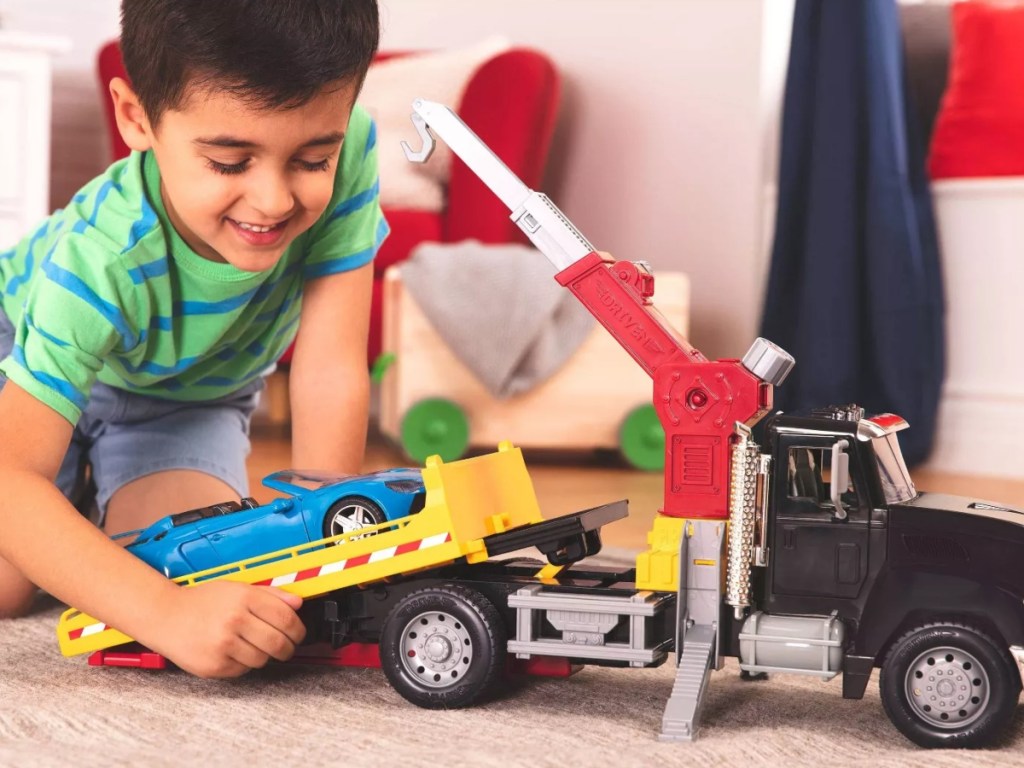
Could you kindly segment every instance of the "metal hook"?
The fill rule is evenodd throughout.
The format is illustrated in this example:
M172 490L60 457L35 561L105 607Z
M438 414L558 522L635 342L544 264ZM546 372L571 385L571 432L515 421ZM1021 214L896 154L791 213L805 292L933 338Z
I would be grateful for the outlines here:
M418 113L413 113L411 116L412 121L422 141L422 148L418 151L414 151L406 141L401 141L401 145L408 160L414 162L423 163L427 161L434 150L436 142L429 129L425 120Z

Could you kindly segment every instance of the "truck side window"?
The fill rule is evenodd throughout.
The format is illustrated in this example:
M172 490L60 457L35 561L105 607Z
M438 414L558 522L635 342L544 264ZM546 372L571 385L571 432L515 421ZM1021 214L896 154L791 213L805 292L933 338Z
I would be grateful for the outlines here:
M789 451L788 463L789 469L788 493L790 498L810 500L819 503L825 498L820 463L820 450L811 448L799 447L792 447Z
M831 449L827 448L794 446L789 449L788 462L788 494L791 499L809 500L821 505L831 506L830 494L831 456ZM843 500L856 506L857 500L851 473L849 488L843 490Z

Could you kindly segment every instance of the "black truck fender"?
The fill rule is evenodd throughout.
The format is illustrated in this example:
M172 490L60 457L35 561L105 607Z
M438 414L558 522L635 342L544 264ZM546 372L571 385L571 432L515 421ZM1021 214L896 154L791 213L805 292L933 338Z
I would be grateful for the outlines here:
M891 645L900 635L914 627L938 620L954 620L967 622L986 630L1008 647L1015 644L1024 644L1024 605L1020 598L992 584L972 580L962 576L915 570L887 571L876 583L864 607L861 620L844 664L844 672L849 672L851 680L844 682L844 698L861 698L870 673L868 662L874 667L880 667Z
M843 698L862 698L873 668L881 667L892 644L906 631L937 621L964 622L986 631L1007 646L1024 643L1024 605L1019 598L993 585L950 574L919 570L902 569L887 571L874 587L865 603L853 643L843 658Z

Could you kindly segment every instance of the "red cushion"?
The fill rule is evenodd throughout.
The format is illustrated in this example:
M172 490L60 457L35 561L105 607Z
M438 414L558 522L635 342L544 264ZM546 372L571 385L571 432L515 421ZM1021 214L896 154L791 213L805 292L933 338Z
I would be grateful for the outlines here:
M102 47L97 59L97 70L101 88L103 92L101 99L104 108L112 161L128 156L130 151L116 126L113 101L109 94L109 81L115 77L127 79L120 53L119 42L115 40L109 42Z
M368 363L371 368L374 362L381 353L382 349L383 293L384 282L382 278L375 278L372 287L372 297L368 341Z
M374 274L378 277L382 276L387 268L406 259L413 248L421 242L440 242L442 237L442 214L424 211L385 208L384 213L392 232L382 245L375 259Z
M468 84L457 111L461 118L520 179L527 186L534 189L541 187L548 153L554 130L560 89L559 78L552 62L537 51L517 48L504 52L482 65ZM508 209L457 156L453 161L448 190L450 206L444 221L444 242L458 242L465 239L476 239L486 243L527 242L526 238L510 217Z
M955 4L952 10L953 41L949 82L938 117L930 149L929 171L932 178L973 177L1024 175L1024 25L1024 5L991 5L980 1Z
M382 245L374 260L374 280L369 330L368 359L371 365L380 353L382 346L382 297L383 275L388 267L404 261L415 246L423 242L439 242L441 238L442 216L438 214L424 211L385 209L384 214L391 228L391 233Z

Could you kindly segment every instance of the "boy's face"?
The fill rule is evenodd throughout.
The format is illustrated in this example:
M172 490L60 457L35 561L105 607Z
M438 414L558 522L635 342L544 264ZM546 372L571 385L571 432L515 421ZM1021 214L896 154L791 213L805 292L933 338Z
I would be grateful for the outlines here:
M228 93L206 90L193 92L178 109L165 112L155 130L149 130L149 140L160 168L162 180L161 195L172 224L188 245L200 255L213 261L226 262L245 271L263 271L274 266L290 243L322 215L332 195L340 150L354 102L356 84L327 89L308 103L293 109L270 109L252 106Z

